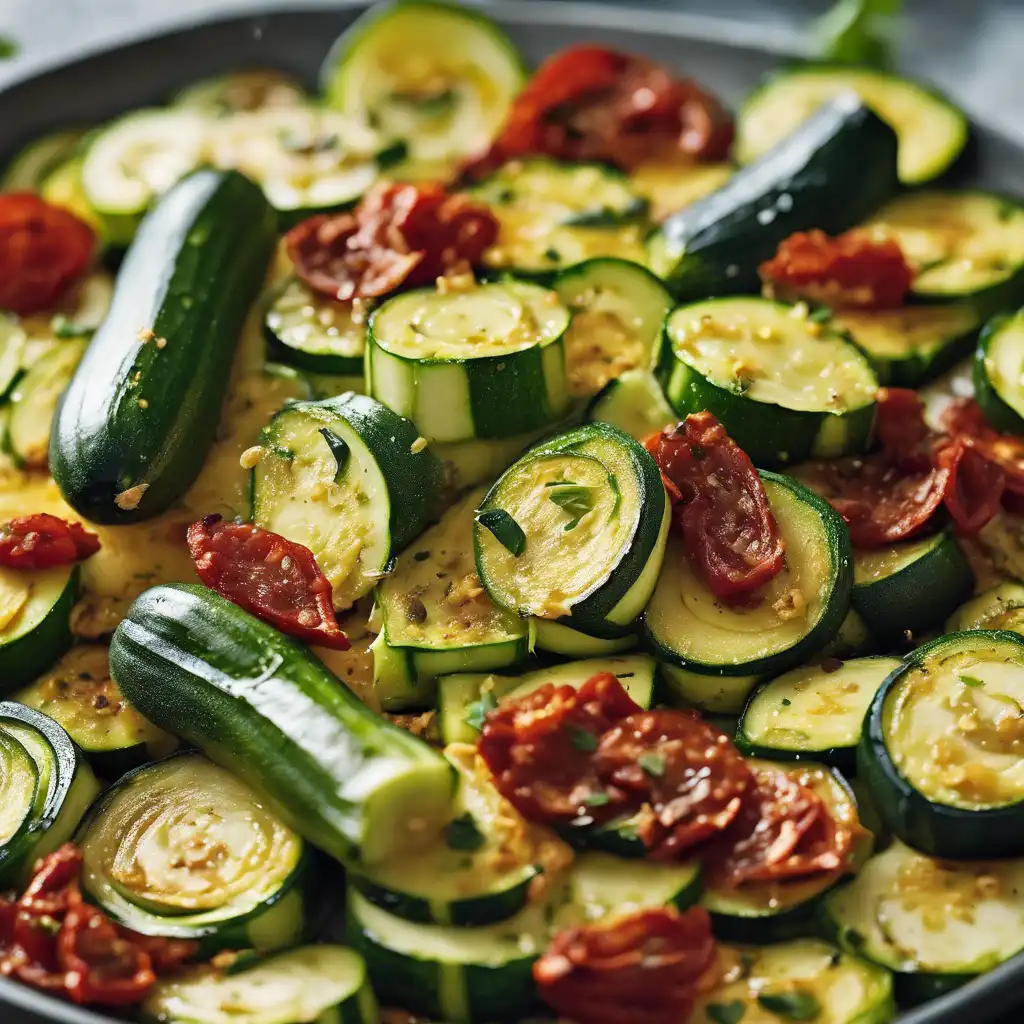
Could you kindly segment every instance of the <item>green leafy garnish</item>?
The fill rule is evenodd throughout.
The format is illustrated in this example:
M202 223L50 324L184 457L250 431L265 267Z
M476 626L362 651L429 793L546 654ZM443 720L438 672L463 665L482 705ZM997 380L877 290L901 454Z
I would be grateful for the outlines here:
M491 533L499 543L503 546L515 557L519 557L525 549L526 543L526 535L514 518L506 510L495 508L478 513L477 522Z
M584 799L584 804L590 807L597 807L606 805L610 799L607 793L601 792L594 792L587 795Z
M902 7L902 0L839 0L817 23L815 32L822 58L835 62L888 69L895 65L895 20Z
M570 531L578 525L583 516L593 509L593 491L591 487L570 482L548 483L548 498L557 505L571 517L569 522L563 527L564 531Z
M792 703L790 699L786 698L782 698L781 702L782 706L787 707L791 706Z
M349 445L340 437L327 428L320 428L319 432L324 438L336 463L335 481L339 480L346 468L351 455Z
M51 320L51 329L55 337L62 340L91 337L96 331L95 327L78 324L62 314L57 314Z
M487 714L497 708L498 704L492 691L488 690L481 693L480 699L469 704L464 719L465 723L476 730L481 731L485 722Z
M745 1014L746 1006L742 1000L734 1000L728 1003L710 1003L706 1005L705 1012L708 1018L716 1024L739 1024Z
M377 152L374 159L379 169L386 170L406 160L409 154L409 146L405 140L395 140Z
M16 55L19 48L17 43L9 37L0 36L0 59L8 59Z
M798 1021L808 1021L816 1019L821 1011L821 1005L813 994L804 990L796 989L792 991L777 993L760 993L757 998L760 1005L775 1015L788 1019Z
M984 681L972 675L962 674L958 676L958 680L965 685L969 687L984 687Z
M586 752L591 752L597 749L597 737L592 733L576 725L570 723L565 727L571 738L572 745L578 750Z
M806 318L807 322L822 324L826 323L831 319L833 314L831 308L824 306L818 306L809 312Z
M640 755L638 759L638 764L644 772L650 775L659 777L664 775L666 766L666 760L664 755L655 753L647 752Z
M626 224L646 216L649 204L646 199L639 197L623 208L618 210L608 207L599 207L583 210L569 215L561 221L562 226L581 227L614 227Z
M485 843L485 838L470 815L464 814L448 823L444 830L444 836L446 844L450 849L472 851L480 848Z

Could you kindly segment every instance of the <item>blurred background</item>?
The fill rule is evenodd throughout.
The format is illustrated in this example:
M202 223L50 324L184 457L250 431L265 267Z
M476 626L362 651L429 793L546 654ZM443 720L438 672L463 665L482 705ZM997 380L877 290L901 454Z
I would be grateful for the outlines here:
M900 39L901 69L930 79L957 98L974 117L1024 140L1024 0L905 0L905 27ZM15 55L0 62L0 87L34 69L129 38L241 12L263 9L338 7L339 0L178 0L168 3L158 0L0 0L0 34L15 43ZM773 49L798 51L806 39L806 27L829 6L829 0L620 0L619 6L673 10L719 26L724 23L741 39L764 39ZM498 6L517 0L491 0ZM534 0L547 6L559 0Z

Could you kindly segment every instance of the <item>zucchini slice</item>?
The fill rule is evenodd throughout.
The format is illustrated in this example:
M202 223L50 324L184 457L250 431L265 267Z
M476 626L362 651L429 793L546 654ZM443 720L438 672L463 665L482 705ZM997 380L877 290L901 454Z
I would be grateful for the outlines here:
M418 434L416 426L372 398L349 393L328 400L288 404L275 415L261 437L263 453L252 474L252 519L259 525L309 547L333 587L335 608L344 609L372 590L395 555L419 533L432 518L442 480L442 467Z
M169 1024L295 1024L300 1021L321 1024L377 1024L380 1015L363 960L352 950L336 945L320 944L298 948L268 957L243 970L224 973L208 966L194 968L156 983L141 1006L144 1019Z
M651 219L659 222L723 186L735 173L734 167L727 163L717 164L696 163L668 160L652 160L641 164L630 172L629 181L632 189L649 203Z
M174 97L172 102L175 107L193 109L203 114L220 115L304 106L308 101L308 96L300 84L289 75L278 70L256 68L202 79L183 88Z
M829 321L829 327L847 335L867 357L880 384L898 387L917 387L937 377L972 350L981 322L978 312L967 303L906 306L896 310L844 310L835 312Z
M87 343L84 339L71 339L44 353L19 380L9 396L12 408L9 426L8 443L16 462L26 467L38 469L47 467L51 431L58 405L86 351Z
M629 650L637 645L638 637L634 628L613 637L600 637L572 628L562 622L539 618L531 618L530 623L535 649L570 659L591 658L615 655Z
M552 285L560 300L572 312L572 320L564 337L569 387L574 396L591 397L624 372L649 369L657 355L663 322L672 306L671 298L660 281L643 266L618 259L601 258L586 261L562 272Z
M854 553L854 585L852 595L853 605L863 618L872 634L885 644L896 645L906 641L907 633L912 638L941 624L973 591L974 576L951 530L947 528L934 535L875 550L859 550Z
M130 243L138 225L138 214L119 215L102 213L94 208L86 195L82 175L84 156L80 151L59 163L45 175L39 187L40 196L48 202L69 210L92 227L103 245L118 251Z
M370 393L394 411L413 420L429 440L451 442L477 438L506 438L548 425L564 415L569 404L564 337L571 315L552 293L534 284L506 280L457 290L419 289L399 295L379 306L370 319L366 372Z
M354 303L337 302L315 293L296 277L288 277L272 295L264 315L264 331L270 356L284 364L317 374L362 376L366 335L366 311L355 308ZM329 397L351 389L342 388L324 396Z
M817 228L836 235L863 220L894 194L898 186L896 171L897 140L893 131L853 94L846 93L830 101L785 139L714 192L667 219L647 240L647 263L681 301L692 301L714 295L758 292L760 284L756 270L760 263L773 257L780 242L797 231Z
M855 871L871 855L872 835L865 830L860 830L849 863L844 869L808 877L766 882L750 882L727 888L705 888L699 903L711 914L715 935L723 941L765 943L816 935L823 894L832 889L843 874ZM801 784L813 790L824 802L834 821L856 827L859 821L855 797L847 782L836 769L808 762L788 764L752 760L751 767L780 768Z
M692 571L679 539L673 534L655 590L643 617L648 641L658 659L687 672L686 689L678 694L690 703L716 712L739 713L754 680L778 674L806 661L834 637L849 609L852 578L852 558L847 529L836 511L793 479L762 471L762 483L785 543L787 567L771 582L761 603L753 607L730 607L718 602ZM709 707L701 697L697 683L701 681L713 703ZM721 687L736 698L729 707L721 698ZM668 672L666 681L674 688L677 674Z
M169 754L177 746L174 737L155 727L125 701L117 685L111 678L108 665L108 650L105 645L83 645L72 648L50 671L14 694L14 699L45 714L63 727L101 778L114 778L146 762Z
M1024 309L1015 314L996 317L986 326L979 339L973 370L975 396L987 420L1000 431L1019 435L1024 434Z
M615 675L635 702L646 710L652 706L655 687L655 663L649 655L637 654L579 660L515 675L504 676L468 673L453 674L440 678L438 685L438 708L441 736L445 743L475 743L479 738L481 717L507 697L519 698L550 682L556 686L570 685L577 689L595 674L609 672Z
M779 1024L780 1020L813 1020L819 1024L889 1024L896 1016L892 977L889 972L817 939L804 939L760 948L720 948L719 952L726 981L699 998L689 1024L719 1024L726 1020L742 1020L744 1024Z
M747 703L737 727L736 745L746 754L786 761L814 760L846 770L855 768L855 751L861 736L864 717L877 691L891 672L900 666L900 659L888 657L869 657L844 661L840 667L814 665L793 669L758 688Z
M897 841L869 861L852 881L837 888L824 899L824 914L843 949L896 972L897 993L949 989L993 968L1024 949L1024 861L937 862Z
M14 702L1 702L0 710L0 886L20 889L30 874L37 859L52 852L69 839L100 788L99 783L64 730L56 722L35 710Z
M115 632L110 651L111 673L129 702L150 720L198 747L253 786L311 843L335 858L370 864L432 842L451 813L452 768L424 742L373 713L306 649L207 589L196 585L177 584L151 588L138 598Z
M945 631L951 633L967 630L1006 630L1024 634L1024 586L1014 581L995 585L968 601L947 620Z
M868 785L874 803L894 835L921 851L942 858L971 859L1021 856L1024 851L1024 778L1017 736L1024 714L1024 637L1013 632L976 630L946 635L911 652L876 695L867 716L857 758L858 771Z
M374 9L362 17L337 39L320 70L320 83L328 105L354 121L378 131L386 138L406 141L412 163L450 167L486 148L503 124L513 99L525 81L525 70L515 46L502 29L481 12L428 0L414 0Z
M547 278L555 271L598 257L614 257L633 262L645 263L643 241L648 203L632 189L627 178L611 167L588 163L562 163L544 158L511 161L496 171L492 176L471 190L471 196L488 206L500 225L497 242L484 256L485 264L494 269Z
M879 209L864 226L874 234L895 239L917 272L910 295L928 303L969 300L982 317L1017 304L1024 298L1024 205L1013 198L981 190L959 191L924 191L903 194Z
M617 378L610 380L594 398L588 407L586 417L589 422L604 422L616 427L641 442L650 435L678 422L679 416L668 403L658 381L650 371L641 369L627 371Z
M83 854L82 879L84 893L118 923L142 934L201 941L206 952L223 948L283 948L300 940L304 923L303 897L298 884L305 868L305 843L264 806L255 792L228 772L199 755L184 753L138 769L121 778L93 807L75 836Z
M806 318L806 305L789 306L752 296L702 301L675 309L666 320L657 374L668 400L681 417L703 409L713 412L758 467L773 468L812 458L829 458L866 450L873 430L878 381L866 358L842 336Z
M75 153L83 134L83 130L66 130L49 133L33 140L15 155L0 174L0 191L38 191L43 181L52 170Z
M610 425L591 423L536 446L502 475L481 504L474 530L477 572L494 603L522 616L565 625L581 633L603 639L616 639L629 633L654 588L668 536L669 507L661 477L652 457L636 442Z
M80 571L77 566L58 566L53 568L28 572L0 568L0 688L0 692L8 692L28 682L49 668L73 643L70 622L72 609L79 595Z
M875 113L893 127L899 139L898 174L903 185L919 185L941 176L954 162L966 146L970 127L966 115L943 95L927 85L870 68L803 64L774 73L743 105L737 121L736 157L741 164L751 163L792 133L817 109L843 92L854 91Z
M17 318L12 315L0 314L0 402L6 401L12 389L22 372L25 359L26 335Z
M472 541L475 510L485 491L478 488L465 496L399 557L392 572L377 585L375 599L382 626L373 646L375 692L383 707L424 706L432 701L436 677L454 672L481 672L513 665L529 656L528 626L515 614L495 606L477 577Z

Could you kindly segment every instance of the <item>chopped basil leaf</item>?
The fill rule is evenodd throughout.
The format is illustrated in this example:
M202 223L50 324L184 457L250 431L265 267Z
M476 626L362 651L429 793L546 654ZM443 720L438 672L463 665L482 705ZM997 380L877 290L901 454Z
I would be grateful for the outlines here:
M705 1012L708 1018L716 1024L739 1024L745 1014L746 1007L742 1000L734 1000L728 1003L710 1003L705 1006Z
M477 514L477 522L491 533L500 544L516 557L520 556L526 548L526 536L522 529L512 516L503 509L491 509Z
M593 490L588 486L565 482L549 484L548 498L570 516L570 521L562 528L566 531L574 529L579 523L583 516L593 509Z
M648 752L639 756L638 763L644 772L650 775L659 777L664 775L666 766L666 761L664 755Z
M336 463L335 481L343 475L349 461L351 454L349 446L345 441L327 428L320 428L319 432L324 438Z
M576 725L570 723L566 727L571 739L573 746L578 750L586 752L591 752L596 750L598 742L596 736L592 733Z
M649 205L645 199L639 197L620 210L607 207L598 207L580 211L569 215L560 222L562 226L583 227L614 227L626 224L645 216Z
M587 795L584 799L584 803L590 807L597 807L606 805L610 799L607 793L601 792L594 792Z
M480 848L486 840L469 814L465 814L453 820L445 827L444 834L446 845L451 849L472 851Z
M888 69L895 64L894 28L903 0L839 0L817 23L815 34L820 42L821 56L829 61Z
M977 677L965 674L958 675L958 680L968 687L980 687L984 686L984 682Z
M16 55L19 48L17 43L12 39L8 37L0 36L0 59L7 59Z
M800 1021L810 1021L816 1019L821 1011L821 1006L815 995L805 990L795 989L791 991L776 993L760 993L757 998L760 1005L775 1015L791 1020Z
M404 140L396 140L378 151L375 156L375 162L380 170L390 168L404 161L408 157L409 151L408 143Z
M481 693L480 699L469 704L464 720L469 726L477 730L482 730L487 714L496 709L498 705L492 691L488 690Z

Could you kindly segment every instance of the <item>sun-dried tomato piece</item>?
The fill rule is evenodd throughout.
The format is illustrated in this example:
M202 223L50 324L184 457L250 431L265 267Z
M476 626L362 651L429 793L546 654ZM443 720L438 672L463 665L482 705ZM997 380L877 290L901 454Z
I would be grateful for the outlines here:
M601 783L594 770L593 756L602 735L618 721L640 710L613 674L603 672L590 678L580 689L548 683L518 700L507 701L487 715L478 749L495 780L496 789L529 820L543 822L567 822L584 815L610 818L622 805L625 795Z
M731 116L717 99L691 80L674 76L668 69L647 59L594 45L581 45L568 48L547 59L515 100L504 128L490 150L467 165L466 172L471 178L486 174L510 159L532 155L544 155L564 161L600 160L628 170L650 158L682 153L705 161L726 159L735 133Z
M49 513L36 513L31 515L17 517L0 525L0 565L17 570L38 570L77 562L88 558L100 549L99 537L85 529L80 523L69 523Z
M703 720L697 712L686 710L655 710L630 715L604 734L593 759L596 771L603 782L629 794L631 803L647 806L651 812L637 829L641 839L658 859L672 859L727 827L739 812L743 793L751 780L751 771L728 736Z
M734 886L749 882L763 882L843 870L854 841L853 828L836 824L822 798L780 769L759 767L755 770L753 783L744 796L742 809L732 824L710 848L704 860L716 884Z
M924 418L924 404L918 393L910 389L900 388L880 388L876 396L877 415L875 433L883 452L892 459L901 458L919 450L923 444L931 438L931 432Z
M688 1019L696 997L698 980L713 966L716 949L708 913L701 908L691 908L683 914L672 908L647 909L558 932L543 955L534 963L533 972L540 997L559 1014L581 1024L677 1024Z
M959 399L949 404L943 411L941 418L943 428L955 439L999 465L1004 472L1007 490L1017 494L1024 494L1024 438L998 432L988 424L980 408L974 399Z
M76 886L82 862L82 852L73 843L65 843L54 852L36 863L33 876L18 902L19 909L37 916L46 915L55 916L68 910L70 891Z
M52 308L66 290L89 267L96 245L96 238L91 228L67 210L49 204L32 192L13 192L0 195L0 308L25 316Z
M1006 475L1002 467L979 451L966 445L962 440L952 440L939 445L936 456L936 464L947 474L943 502L958 531L963 534L976 534L999 510L1006 485Z
M802 298L834 308L891 309L900 307L913 282L914 272L896 241L892 239L877 239L864 229L854 229L833 238L816 228L806 232L798 232L781 241L775 257L759 266L759 274L777 295L788 298Z
M647 440L646 445L664 475L671 482L678 497L673 510L673 524L681 535L689 564L717 598L729 603L742 603L782 571L786 564L784 543L760 478L748 456L728 435L712 413L702 412L689 415L683 422Z
M462 195L450 195L440 183L397 184L381 182L370 190L353 212L317 215L297 224L285 235L287 248L298 275L316 292L340 301L382 296L402 286L415 287L429 284L451 268L461 264L476 265L497 236L498 224L491 211Z
M348 639L337 623L332 602L332 587L308 548L265 529L249 524L226 522L218 515L211 515L192 524L187 532L187 543L199 577L204 584L236 604L284 632L315 644L341 650L349 649Z

